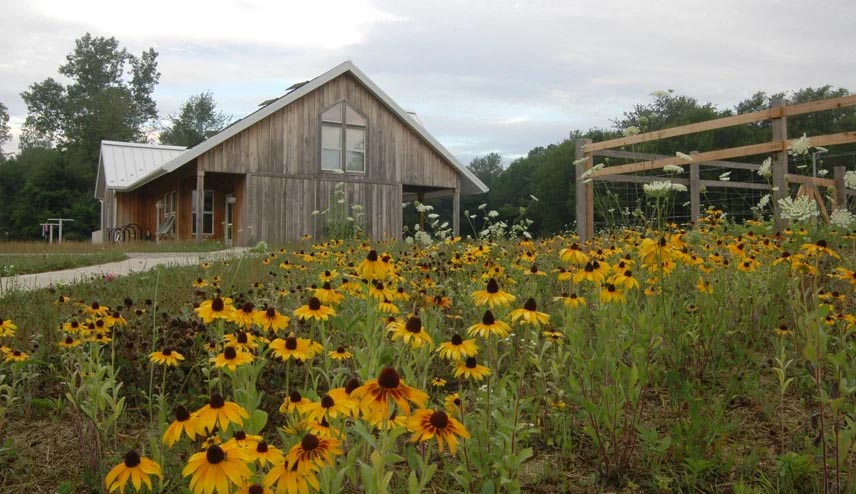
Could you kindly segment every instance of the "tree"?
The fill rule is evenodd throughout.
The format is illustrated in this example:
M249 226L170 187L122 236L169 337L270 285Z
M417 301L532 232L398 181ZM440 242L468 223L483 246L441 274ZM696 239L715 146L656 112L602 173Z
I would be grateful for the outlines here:
M101 140L141 141L145 138L144 125L158 117L152 94L161 74L157 70L157 52L150 48L138 57L129 54L114 38L94 37L87 33L77 40L74 51L66 57L66 63L58 68L59 73L72 81L66 86L52 78L34 84L21 94L28 108L28 115L24 123L23 146L55 146L73 153L72 160L87 161L94 171Z
M177 116L169 116L170 125L163 130L160 135L160 143L192 147L200 143L214 135L224 128L232 120L229 116L216 110L216 103L211 92L204 92L190 97L181 107Z
M492 152L486 155L474 158L467 167L472 172L489 188L493 182L503 171L501 155L495 152Z
M11 134L10 129L8 124L9 120L9 116L7 107L0 101L0 163L5 159L5 155L2 151L2 147L4 143L11 139Z

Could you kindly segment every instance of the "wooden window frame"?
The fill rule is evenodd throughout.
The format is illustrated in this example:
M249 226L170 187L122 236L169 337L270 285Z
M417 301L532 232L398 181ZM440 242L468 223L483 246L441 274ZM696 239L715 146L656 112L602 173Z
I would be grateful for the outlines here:
M366 115L346 100L342 99L326 108L319 113L319 168L322 173L339 174L347 174L366 175L368 166L368 147L367 143L369 136L369 123ZM325 126L340 129L339 156L339 169L324 169L322 161L323 149L323 129ZM363 156L363 170L347 170L346 161L346 156L349 151L347 148L347 129L358 130L362 130L364 135L364 148L361 152ZM335 107L341 105L341 122L324 121L323 114ZM347 123L347 109L348 107L365 120L365 125L356 125Z
M203 209L203 223L203 229L202 236L214 236L214 221L215 197L214 190L204 189L203 208L205 203L205 196L211 194L211 209L207 210ZM191 195L191 235L196 235L196 190L193 188ZM205 216L208 215L211 217L211 232L205 231Z

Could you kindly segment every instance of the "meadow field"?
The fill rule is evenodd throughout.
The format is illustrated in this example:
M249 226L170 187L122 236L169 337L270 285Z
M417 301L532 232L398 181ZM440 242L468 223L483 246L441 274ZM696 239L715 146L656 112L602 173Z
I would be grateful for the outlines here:
M481 241L449 240L431 245L350 241L305 242L201 266L155 270L127 277L33 292L12 292L0 299L0 492L343 493L601 493L853 493L856 489L856 364L854 299L856 234L799 225L775 235L768 223L731 224L711 213L695 229L623 230L602 234L590 245L578 245L572 236L530 240Z

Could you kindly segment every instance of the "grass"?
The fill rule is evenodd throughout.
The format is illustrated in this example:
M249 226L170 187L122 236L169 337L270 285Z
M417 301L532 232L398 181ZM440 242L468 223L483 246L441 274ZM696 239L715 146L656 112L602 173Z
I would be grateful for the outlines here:
M94 244L90 242L69 242L49 244L41 241L21 242L0 242L0 255L5 254L85 254L108 252L211 252L226 249L225 245L221 242L207 240L199 243L192 241L163 241L159 243L142 241L119 244Z
M0 273L3 277L46 272L63 270L125 260L127 256L122 251L111 250L100 252L86 253L82 252L76 253L52 253L16 254L0 254Z
M18 326L1 344L29 353L28 362L0 364L0 419L0 485L37 492L102 492L104 475L132 448L159 462L165 472L161 492L186 492L189 480L180 475L189 455L201 450L200 439L168 448L159 441L178 404L199 410L214 390L245 408L252 418L242 426L285 451L301 441L306 423L278 409L292 390L315 402L353 377L364 383L389 365L407 384L429 394L425 407L441 411L448 396L457 392L461 404L446 411L469 430L456 455L438 452L436 439L416 444L402 428L387 432L370 424L367 415L357 419L330 418L329 424L341 431L344 451L318 473L321 492L468 492L837 493L852 492L856 481L856 452L851 448L856 410L854 325L852 237L827 231L805 232L795 229L782 239L770 236L764 226L706 225L685 233L623 231L600 237L586 254L611 267L601 280L566 251L573 241L558 237L527 243L410 245L380 244L375 247L391 256L397 272L383 279L403 324L415 312L433 344L415 348L403 341L409 332L388 332L388 318L354 270L366 259L368 247L354 242L294 246L201 267L161 268L133 276L66 287L59 291L14 292L0 299L0 316ZM237 334L235 322L202 323L193 308L215 297L215 285L239 307L273 308L291 318L287 330L274 333L255 327L255 337L286 338L288 331L321 344L325 350L303 363L275 358L261 341L253 362L233 373L212 367L210 358L224 353L222 333ZM122 312L129 325L114 328L110 345L88 342L70 350L56 344L81 335L60 331L57 322L82 321L93 300ZM484 319L485 306L474 306L472 295L492 278L517 300L491 309L496 318L511 324L511 335L471 336L466 329ZM294 314L321 286L327 270L339 291L346 276L362 295L348 294L328 321L299 321ZM457 334L477 340L477 362L492 371L482 382L454 376L456 365L440 357L436 349ZM148 354L166 348L183 353L181 365L166 368L150 363ZM523 325L514 315L527 306L551 317L544 326ZM608 284L618 284L625 301L608 302ZM353 356L335 361L326 354L341 347ZM50 463L52 477L35 474ZM236 427L218 431L226 442ZM822 250L821 237L840 259ZM81 303L57 302L61 294ZM437 377L446 380L444 387L431 385ZM570 304L571 293L586 301Z

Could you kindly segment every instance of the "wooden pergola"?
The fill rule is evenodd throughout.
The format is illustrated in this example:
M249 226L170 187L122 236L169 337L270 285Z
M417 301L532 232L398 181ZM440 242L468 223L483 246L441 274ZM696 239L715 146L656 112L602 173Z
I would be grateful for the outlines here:
M786 227L777 201L789 195L788 183L799 183L809 188L816 199L823 202L817 187L834 187L836 204L845 204L848 192L844 185L845 167L834 167L833 179L792 174L788 173L788 151L793 140L787 138L787 117L792 116L856 106L856 95L853 95L793 105L784 105L779 99L769 109L618 138L595 143L588 139L577 140L576 153L576 212L577 230L581 243L594 237L594 181L648 183L663 177L631 175L643 171L659 170L669 165L688 165L683 157L629 152L621 149L626 146L768 120L772 123L772 141L762 143L692 154L693 161L689 162L690 179L671 179L672 183L686 185L690 194L691 218L695 223L700 213L700 191L702 187L765 190L771 193L776 229ZM763 154L772 155L772 184L708 180L700 180L699 164L729 169L759 170L760 165L723 160ZM856 142L856 130L833 134L809 136L812 147L829 146ZM629 164L609 166L591 172L595 156L640 160Z

